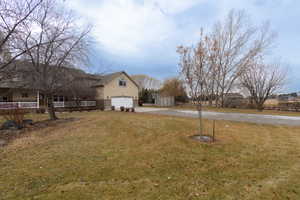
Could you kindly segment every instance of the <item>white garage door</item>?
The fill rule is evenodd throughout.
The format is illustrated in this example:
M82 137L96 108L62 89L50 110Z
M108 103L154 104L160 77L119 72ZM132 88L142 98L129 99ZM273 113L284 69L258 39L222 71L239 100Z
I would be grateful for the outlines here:
M133 98L129 97L112 97L111 101L112 105L113 106L117 109L118 109L123 106L125 108L133 108Z

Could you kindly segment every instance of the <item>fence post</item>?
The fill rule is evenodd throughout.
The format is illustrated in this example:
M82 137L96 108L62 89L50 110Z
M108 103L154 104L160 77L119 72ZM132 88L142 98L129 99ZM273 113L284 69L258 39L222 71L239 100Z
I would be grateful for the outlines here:
M213 142L215 142L215 120L213 120Z
M39 101L40 103L40 95L38 90L37 92L37 108L38 110L40 106Z

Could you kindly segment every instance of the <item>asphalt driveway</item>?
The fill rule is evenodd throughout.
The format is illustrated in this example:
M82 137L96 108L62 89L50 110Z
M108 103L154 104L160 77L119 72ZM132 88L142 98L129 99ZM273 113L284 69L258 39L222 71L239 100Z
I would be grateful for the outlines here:
M222 120L234 121L243 122L247 122L261 124L281 125L296 126L300 126L300 117L283 116L275 115L250 114L238 113L231 113L213 112L203 111L203 118L207 119ZM162 108L156 108L138 107L135 112L146 113L157 114L162 115L177 116L184 117L197 118L198 117L198 113L197 111L187 110L181 110Z

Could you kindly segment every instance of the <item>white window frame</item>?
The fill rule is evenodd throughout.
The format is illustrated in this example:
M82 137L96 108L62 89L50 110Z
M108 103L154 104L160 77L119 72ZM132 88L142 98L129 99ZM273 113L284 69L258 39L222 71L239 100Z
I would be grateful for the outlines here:
M118 83L119 87L127 87L127 81L124 79L119 79ZM122 85L122 83L123 83L123 84Z

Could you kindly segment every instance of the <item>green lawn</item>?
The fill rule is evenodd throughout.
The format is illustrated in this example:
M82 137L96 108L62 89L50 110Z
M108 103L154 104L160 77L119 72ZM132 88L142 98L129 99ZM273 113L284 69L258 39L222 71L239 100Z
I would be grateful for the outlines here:
M0 149L0 199L39 199L44 200L51 199L55 200L62 199L102 199L107 200L118 199L125 200L130 199L144 200L148 199L177 200L201 199L205 200L258 199L272 200L277 199L300 199L300 128L291 127L259 125L221 121L217 123L217 136L218 142L214 144L205 144L194 141L189 138L197 129L197 120L184 118L131 113L109 112L84 112L59 115L62 117L75 117L79 120L31 132L25 137L16 140L4 148ZM212 123L206 121L207 126Z

